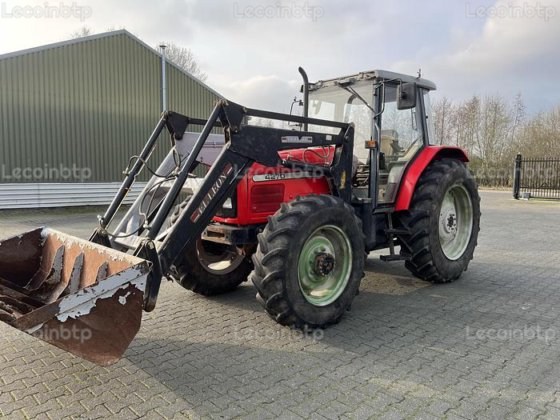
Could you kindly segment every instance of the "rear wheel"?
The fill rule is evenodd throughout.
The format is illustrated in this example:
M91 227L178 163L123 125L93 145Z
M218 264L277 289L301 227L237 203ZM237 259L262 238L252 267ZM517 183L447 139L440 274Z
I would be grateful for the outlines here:
M410 232L410 236L404 238L401 252L409 254L410 258L405 264L412 274L422 279L436 283L450 282L459 278L472 259L478 238L480 217L480 201L475 180L464 163L454 159L442 159L431 164L419 180L410 205L410 210L399 215L400 222Z
M263 305L267 313L280 324L300 327L321 327L338 322L349 307L358 291L363 272L365 252L361 225L352 208L339 198L326 195L309 195L282 206L278 212L270 218L265 230L259 235L259 245L253 259L255 267L251 278L257 290L257 298Z
M250 248L243 248L232 245L221 244L204 240L200 238L193 244L189 245L182 257L176 264L176 281L185 288L201 295L208 296L226 293L235 289L247 279L253 267L250 257ZM185 201L177 206L171 217L171 223L175 222L189 200Z

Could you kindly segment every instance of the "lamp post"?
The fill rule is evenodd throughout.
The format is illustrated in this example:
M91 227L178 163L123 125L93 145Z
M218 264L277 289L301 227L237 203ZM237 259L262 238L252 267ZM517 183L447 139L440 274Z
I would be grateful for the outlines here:
M161 52L161 62L162 68L161 72L162 106L162 112L167 111L167 93L166 70L166 45L163 43L159 45Z

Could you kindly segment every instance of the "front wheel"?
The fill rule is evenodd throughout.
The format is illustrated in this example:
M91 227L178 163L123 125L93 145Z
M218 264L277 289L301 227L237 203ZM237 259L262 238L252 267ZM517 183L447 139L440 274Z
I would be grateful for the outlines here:
M412 274L422 279L436 283L444 283L458 279L465 270L472 259L477 242L480 225L480 200L475 180L464 163L454 159L442 159L432 163L418 181L409 210L398 215L400 223L409 231L408 237L402 238L401 253L409 254L409 259L405 264Z
M360 222L351 207L339 198L326 195L309 195L282 206L275 215L271 217L265 229L259 236L257 251L253 257L254 267L251 278L257 290L257 298L263 305L267 313L280 324L298 327L322 327L338 322L349 307L358 291L363 272L365 255L363 235Z
M196 293L206 296L211 296L226 293L234 290L242 283L247 280L253 266L250 260L245 254L245 250L237 246L219 244L212 242L198 239L193 246L189 246L184 255L176 267L178 274L178 281L181 286Z

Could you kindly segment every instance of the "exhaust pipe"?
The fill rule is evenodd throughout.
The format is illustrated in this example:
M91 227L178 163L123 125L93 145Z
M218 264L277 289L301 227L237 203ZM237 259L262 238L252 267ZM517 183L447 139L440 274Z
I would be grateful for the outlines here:
M302 77L303 81L302 89L303 97L303 117L306 118L308 117L309 95L309 82L307 74L303 68L299 66L298 70ZM307 131L308 127L308 123L304 123L303 127L304 131Z

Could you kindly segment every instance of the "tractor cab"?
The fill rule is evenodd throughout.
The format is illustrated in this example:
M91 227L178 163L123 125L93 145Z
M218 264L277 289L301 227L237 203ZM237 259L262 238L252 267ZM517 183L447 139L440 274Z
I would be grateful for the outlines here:
M429 92L436 88L434 83L424 79L386 71L376 70L339 78L326 80L308 84L308 117L348 123L352 122L355 126L353 180L354 194L363 198L377 196L378 204L390 204L394 203L402 176L408 164L424 146L428 145L433 136L431 111ZM325 127L311 126L310 131L322 131Z

